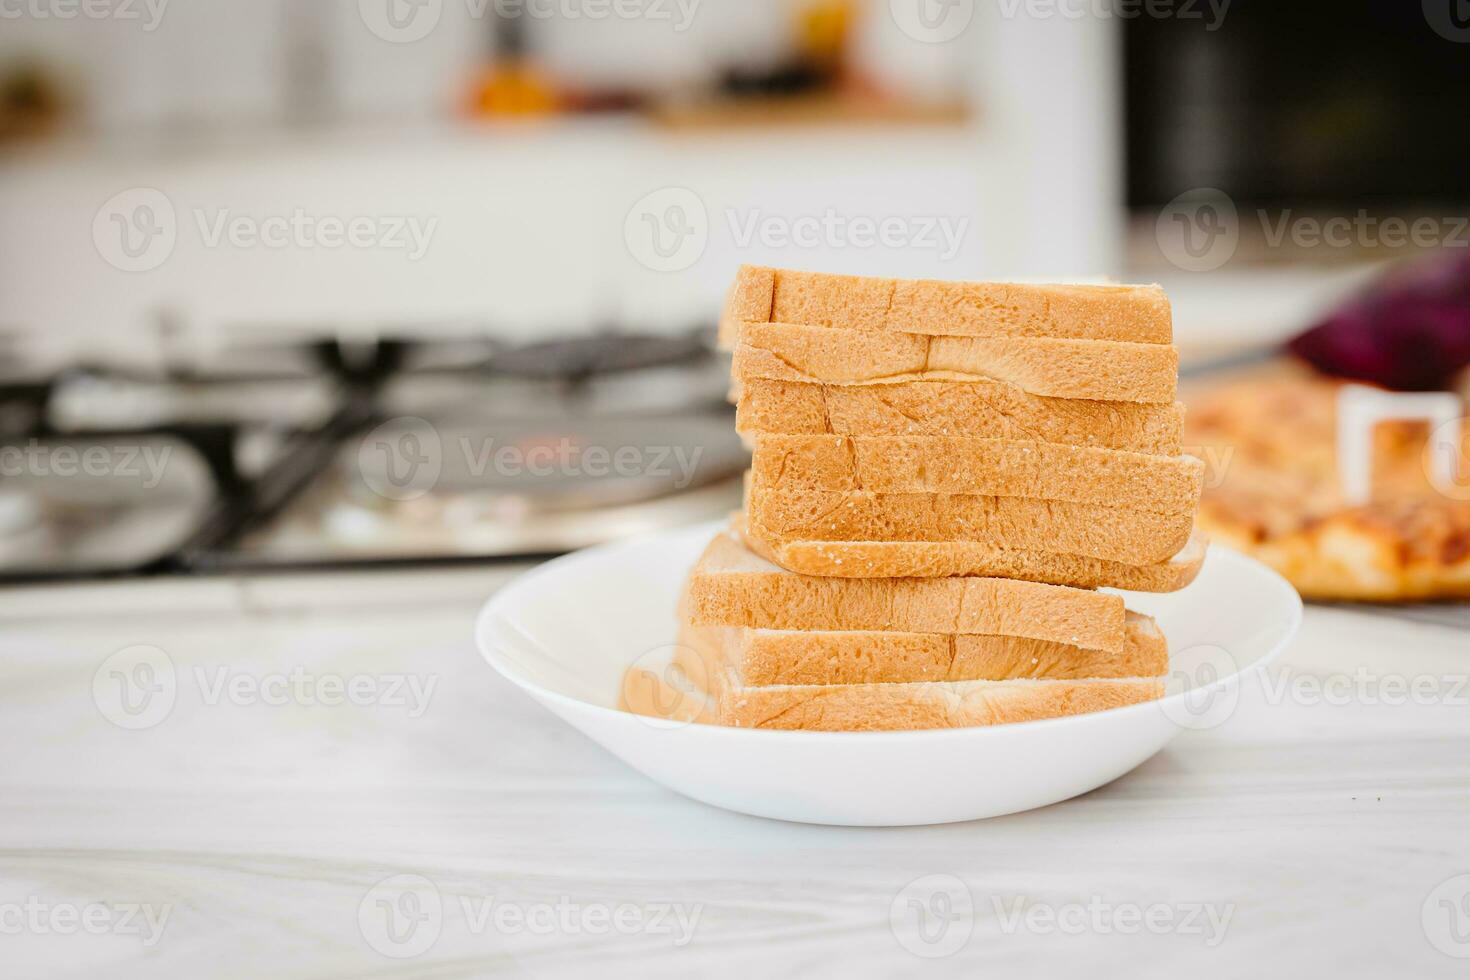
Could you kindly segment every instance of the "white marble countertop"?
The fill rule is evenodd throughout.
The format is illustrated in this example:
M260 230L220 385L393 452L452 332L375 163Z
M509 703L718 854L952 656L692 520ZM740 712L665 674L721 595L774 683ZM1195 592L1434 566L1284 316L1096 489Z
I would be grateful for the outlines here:
M0 972L12 977L712 976L1214 976L1453 977L1469 970L1469 927L1470 821L1470 632L1345 609L1310 608L1302 637L1268 684L1249 688L1231 719L1210 731L1189 732L1136 771L1093 794L1046 809L980 823L900 830L857 830L781 824L719 811L675 796L632 772L500 680L471 648L471 615L506 573L476 570L113 585L0 591ZM174 673L128 674L159 692L146 706L135 687L128 713L110 655L138 644L163 650ZM889 920L916 893L948 928L922 936ZM956 889L969 892L969 909L942 903Z

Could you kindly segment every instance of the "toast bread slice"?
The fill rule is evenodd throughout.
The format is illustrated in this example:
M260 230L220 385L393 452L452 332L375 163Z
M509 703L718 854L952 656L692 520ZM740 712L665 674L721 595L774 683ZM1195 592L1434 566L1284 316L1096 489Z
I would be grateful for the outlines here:
M738 322L784 322L857 330L885 330L924 334L988 337L1043 337L1126 341L1162 344L1172 343L1172 318L1169 300L1159 285L1106 285L1102 286L905 280L816 273L742 265L728 295L721 323L721 342L734 344Z
M938 493L1018 497L1124 507L1162 513L1193 512L1201 499L1205 463L1190 456L1171 457L1037 442L966 437L902 436L759 435L754 440L752 486L776 490L867 491L875 493Z
M686 700L702 701L699 719L728 726L759 729L826 731L886 731L988 726L1083 714L1152 701L1164 696L1165 682L1162 677L1116 679L1040 680L1028 679L820 685L746 686L737 671L729 668L704 671L708 655L696 651L701 641L687 628L680 636L680 649L692 655L675 660L703 696Z
M731 399L737 406L736 428L744 435L760 434L878 436L927 435L1036 440L1053 443L1173 456L1182 453L1183 403L1161 405L1054 398L1032 395L1013 385L981 378L970 382L916 381L859 385L832 385L749 377L736 383Z
M1168 560L1143 566L1045 551L1001 549L975 542L926 542L778 540L749 525L742 515L735 518L734 528L751 550L773 564L802 575L846 579L922 578L960 576L1012 578L1085 589L1110 588L1149 593L1167 593L1182 590L1194 581L1203 565L1208 546L1204 536L1196 533L1182 550Z
M1009 383L1030 394L1047 397L1162 404L1175 402L1179 353L1171 345L1045 338L938 337L892 332L875 333L779 323L757 324L743 323L733 356L732 375L738 381L754 378L833 384L847 384L915 380L960 381L987 379Z
M686 632L695 650L707 656L706 670L728 666L736 671L745 687L981 680L1123 678L1162 676L1168 672L1168 644L1153 619L1128 611L1125 623L1125 644L1120 651L1110 652L1054 642L1011 636L870 631L805 631L763 630L734 627L688 627Z
M717 675L712 714L719 724L736 727L781 730L835 731L892 731L989 726L1093 713L1157 700L1164 695L1165 683L1162 679L1016 680L790 687L735 687L727 678Z
M778 730L835 731L894 731L991 726L1093 713L1158 700L1164 696L1165 682L1161 679L1031 680L942 682L935 683L743 688L718 679L713 708L716 723L736 727Z
M1125 609L1122 597L1099 592L1011 579L981 577L842 579L799 575L759 557L727 530L715 535L691 573L683 599L681 620L691 626L728 626L776 630L840 630L1003 635L1050 641L1110 652L1123 651L1126 642Z
M744 510L749 523L770 540L859 541L974 542L995 548L1061 553L1142 566L1166 561L1183 549L1193 534L1193 509L1170 513L1052 500L967 494L881 493L862 491L781 490L748 485Z

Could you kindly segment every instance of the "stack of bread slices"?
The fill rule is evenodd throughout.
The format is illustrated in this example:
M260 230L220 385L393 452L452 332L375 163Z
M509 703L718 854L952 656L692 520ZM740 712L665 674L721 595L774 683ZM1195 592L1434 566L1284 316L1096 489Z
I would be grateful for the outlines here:
M914 729L993 724L1090 712L1159 698L1168 672L1168 645L1152 619L1126 610L1123 598L1100 588L1163 592L1186 587L1203 562L1204 544L1192 535L1204 464L1181 453L1182 406L1175 401L1177 364L1168 299L1157 286L1044 286L875 279L742 267L728 299L720 337L732 349L737 425L754 450L743 512L708 547L688 581L681 609L680 666L709 699L708 720L742 727L826 730Z

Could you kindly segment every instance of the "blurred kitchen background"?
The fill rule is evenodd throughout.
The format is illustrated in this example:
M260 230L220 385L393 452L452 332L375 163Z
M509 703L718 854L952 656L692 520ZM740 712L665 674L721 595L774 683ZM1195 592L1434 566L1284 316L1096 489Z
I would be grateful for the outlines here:
M1145 3L1060 0L0 0L0 574L12 581L143 572L168 573L539 555L734 510L744 458L725 399L726 367L711 342L723 292L740 262L896 277L1159 280L1171 293L1186 368L1251 358L1316 323L1393 267L1470 245L1462 219L1470 205L1470 26L1449 3L1228 0ZM1353 223L1345 234L1312 237L1332 218ZM1395 237L1384 217L1424 232Z

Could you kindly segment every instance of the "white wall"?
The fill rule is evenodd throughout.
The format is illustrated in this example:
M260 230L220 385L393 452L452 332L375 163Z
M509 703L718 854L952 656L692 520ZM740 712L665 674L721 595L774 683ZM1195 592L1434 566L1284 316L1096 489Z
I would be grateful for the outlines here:
M978 204L972 137L962 129L814 132L756 139L743 135L682 139L642 124L625 122L464 131L427 130L380 140L369 131L324 142L302 140L263 151L200 155L161 163L127 157L49 162L0 172L0 324L39 325L92 340L103 323L112 328L146 322L160 308L174 309L195 323L398 324L467 317L497 322L509 333L586 329L616 319L646 327L680 328L713 315L736 263L757 262L896 275L977 276L988 267L986 229L975 217ZM197 223L215 221L221 212L258 219L299 209L318 216L400 215L436 222L428 251L418 260L392 249L211 246ZM141 186L162 190L176 214L174 249L156 268L128 273L111 266L92 237L97 209L119 190ZM677 272L655 272L641 263L625 238L625 222L636 201L661 187L693 191L704 214L704 248ZM841 219L912 219L917 245L891 248L846 236L775 247L741 235L752 221L784 226L830 213ZM952 251L935 229L919 242L928 218L964 232Z
M743 131L683 138L634 122L567 121L479 129L366 121L447 114L484 38L460 0L446 0L439 29L414 44L389 44L365 30L353 0L328 0L338 21L332 59L353 125L288 136L265 125L281 111L273 88L285 0L230 0L172 0L158 34L116 40L118 24L26 25L22 33L70 56L92 51L123 52L89 67L112 90L98 108L108 126L136 136L151 124L215 113L227 138L184 143L91 144L0 161L0 325L36 329L65 342L129 344L130 331L166 307L207 328L239 323L396 325L454 318L483 319L518 334L586 329L615 319L634 326L675 328L712 316L735 263L745 261L864 273L960 278L1081 277L1116 273L1122 228L1116 22L1003 18L983 2L966 34L946 44L918 44L882 15L871 18L859 45L884 77L933 94L966 85L978 104L978 127ZM710 70L709 55L776 34L783 0L763 0L751 7L708 0L689 37L658 37L645 25L579 25L558 34L548 54L592 78L624 72L651 80ZM227 213L259 219L300 208L316 216L403 215L437 222L428 252L416 261L395 250L209 246L195 220ZM98 209L119 190L153 187L166 193L178 215L176 248L156 270L128 273L108 265L92 238ZM692 189L708 215L706 248L678 274L650 271L628 250L623 225L635 201L664 186ZM918 236L926 219L963 232L951 256L921 243L892 248L826 240L812 247L739 243L737 231L755 218L789 222L831 212L845 220L899 218ZM0 32L0 57L19 48L15 34Z

